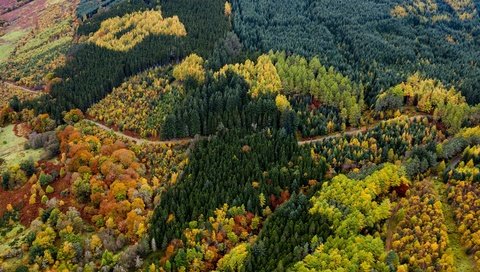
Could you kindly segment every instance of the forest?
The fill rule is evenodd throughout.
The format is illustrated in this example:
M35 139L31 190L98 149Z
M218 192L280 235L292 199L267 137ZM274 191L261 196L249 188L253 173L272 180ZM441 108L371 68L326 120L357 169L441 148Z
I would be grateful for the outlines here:
M180 59L190 52L195 52L205 56L214 46L215 42L223 37L227 31L228 23L224 15L224 1L212 0L204 2L194 2L194 7L191 6L189 1L151 1L133 0L120 5L114 5L107 13L103 13L78 27L76 35L80 37L90 35L98 30L105 16L120 16L136 11L142 11L150 9L161 3L161 14L166 17L177 16L189 34L183 38L169 35L149 35L142 38L139 44L126 52L109 50L103 47L99 47L91 43L80 43L71 48L76 52L72 55L72 59L63 66L55 70L55 78L58 83L53 85L50 92L42 98L33 101L24 106L43 112L47 112L58 121L62 119L62 112L75 108L85 111L93 104L105 97L112 88L118 86L126 76L130 76L152 66L166 64ZM159 48L157 44L163 44Z
M0 271L134 271L157 272L190 271L386 271L478 271L480 266L479 212L480 170L479 13L479 0L340 1L162 0L51 0L5 1L6 8L0 10L0 67Z
M372 102L380 91L404 80L411 74L418 71L428 77L436 78L449 85L457 87L472 105L480 102L478 77L480 72L478 65L479 39L478 0L458 1L417 0L409 1L360 1L356 0L340 1L270 1L236 0L232 2L234 29L247 48L260 51L281 50L306 56L319 56L321 61L327 65L332 66L353 79L365 85L367 101ZM463 16L459 2L464 3L466 10L470 9L471 16ZM397 8L402 12L396 13Z

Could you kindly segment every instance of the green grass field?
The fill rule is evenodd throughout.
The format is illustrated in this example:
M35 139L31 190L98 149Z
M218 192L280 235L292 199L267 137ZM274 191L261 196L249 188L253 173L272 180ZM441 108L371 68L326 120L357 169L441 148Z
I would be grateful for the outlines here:
M3 62L8 59L8 58L14 49L16 44L21 38L27 34L27 30L17 30L6 33L5 35L4 35L0 37L0 63Z
M24 146L27 141L28 140L22 137L17 137L14 133L13 129L14 125L10 125L4 128L0 128L0 156L4 161L0 166L0 172L5 169L13 165L19 164L21 162L31 157L34 161L38 161L44 149L29 150L25 150Z

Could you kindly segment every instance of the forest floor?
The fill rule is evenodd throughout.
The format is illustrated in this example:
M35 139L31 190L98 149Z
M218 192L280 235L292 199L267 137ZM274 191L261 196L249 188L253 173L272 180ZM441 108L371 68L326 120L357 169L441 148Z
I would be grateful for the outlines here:
M448 234L449 242L449 247L452 251L454 258L454 265L457 272L465 272L476 271L474 262L471 256L467 255L465 250L461 243L460 239L461 235L455 222L454 212L451 206L448 202L447 197L446 185L437 178L434 183L434 187L438 194L439 198L442 203L442 209L444 216Z

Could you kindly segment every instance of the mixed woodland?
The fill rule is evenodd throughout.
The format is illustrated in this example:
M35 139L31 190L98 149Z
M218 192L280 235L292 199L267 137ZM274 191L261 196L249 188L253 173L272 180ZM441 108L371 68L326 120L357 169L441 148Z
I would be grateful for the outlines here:
M341 1L163 0L37 0L9 3L9 8L0 12L0 48L10 48L0 65L0 271L386 271L478 271L480 267L480 72L479 68L480 22L478 0ZM25 34L17 31L20 23L10 19L30 5L41 5L39 16Z

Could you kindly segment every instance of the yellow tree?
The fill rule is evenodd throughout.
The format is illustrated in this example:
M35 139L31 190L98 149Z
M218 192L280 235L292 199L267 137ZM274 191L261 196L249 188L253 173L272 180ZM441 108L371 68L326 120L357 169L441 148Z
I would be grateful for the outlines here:
M230 17L231 13L232 13L232 9L231 4L227 1L226 0L224 7L224 12L225 16Z
M184 26L176 15L169 18L163 18L160 11L150 10L145 11L140 11L128 14L121 17L114 17L106 20L101 23L100 29L89 38L90 42L94 43L98 46L118 51L127 51L142 41L148 36L153 34L158 35L184 36L187 34ZM124 32L123 36L118 34Z
M201 84L205 81L205 70L203 66L204 60L199 56L194 53L186 58L179 64L174 68L173 72L173 76L178 80L183 81L188 78L192 78Z
M283 95L280 94L276 96L275 102L278 109L282 112L286 111L287 110L291 109L291 107L290 103L286 97L287 96Z
M253 86L251 90L251 95L256 98L259 94L266 93L278 93L282 86L281 80L278 74L276 69L268 55L261 55L257 60L257 64L255 65L256 75L256 79Z

